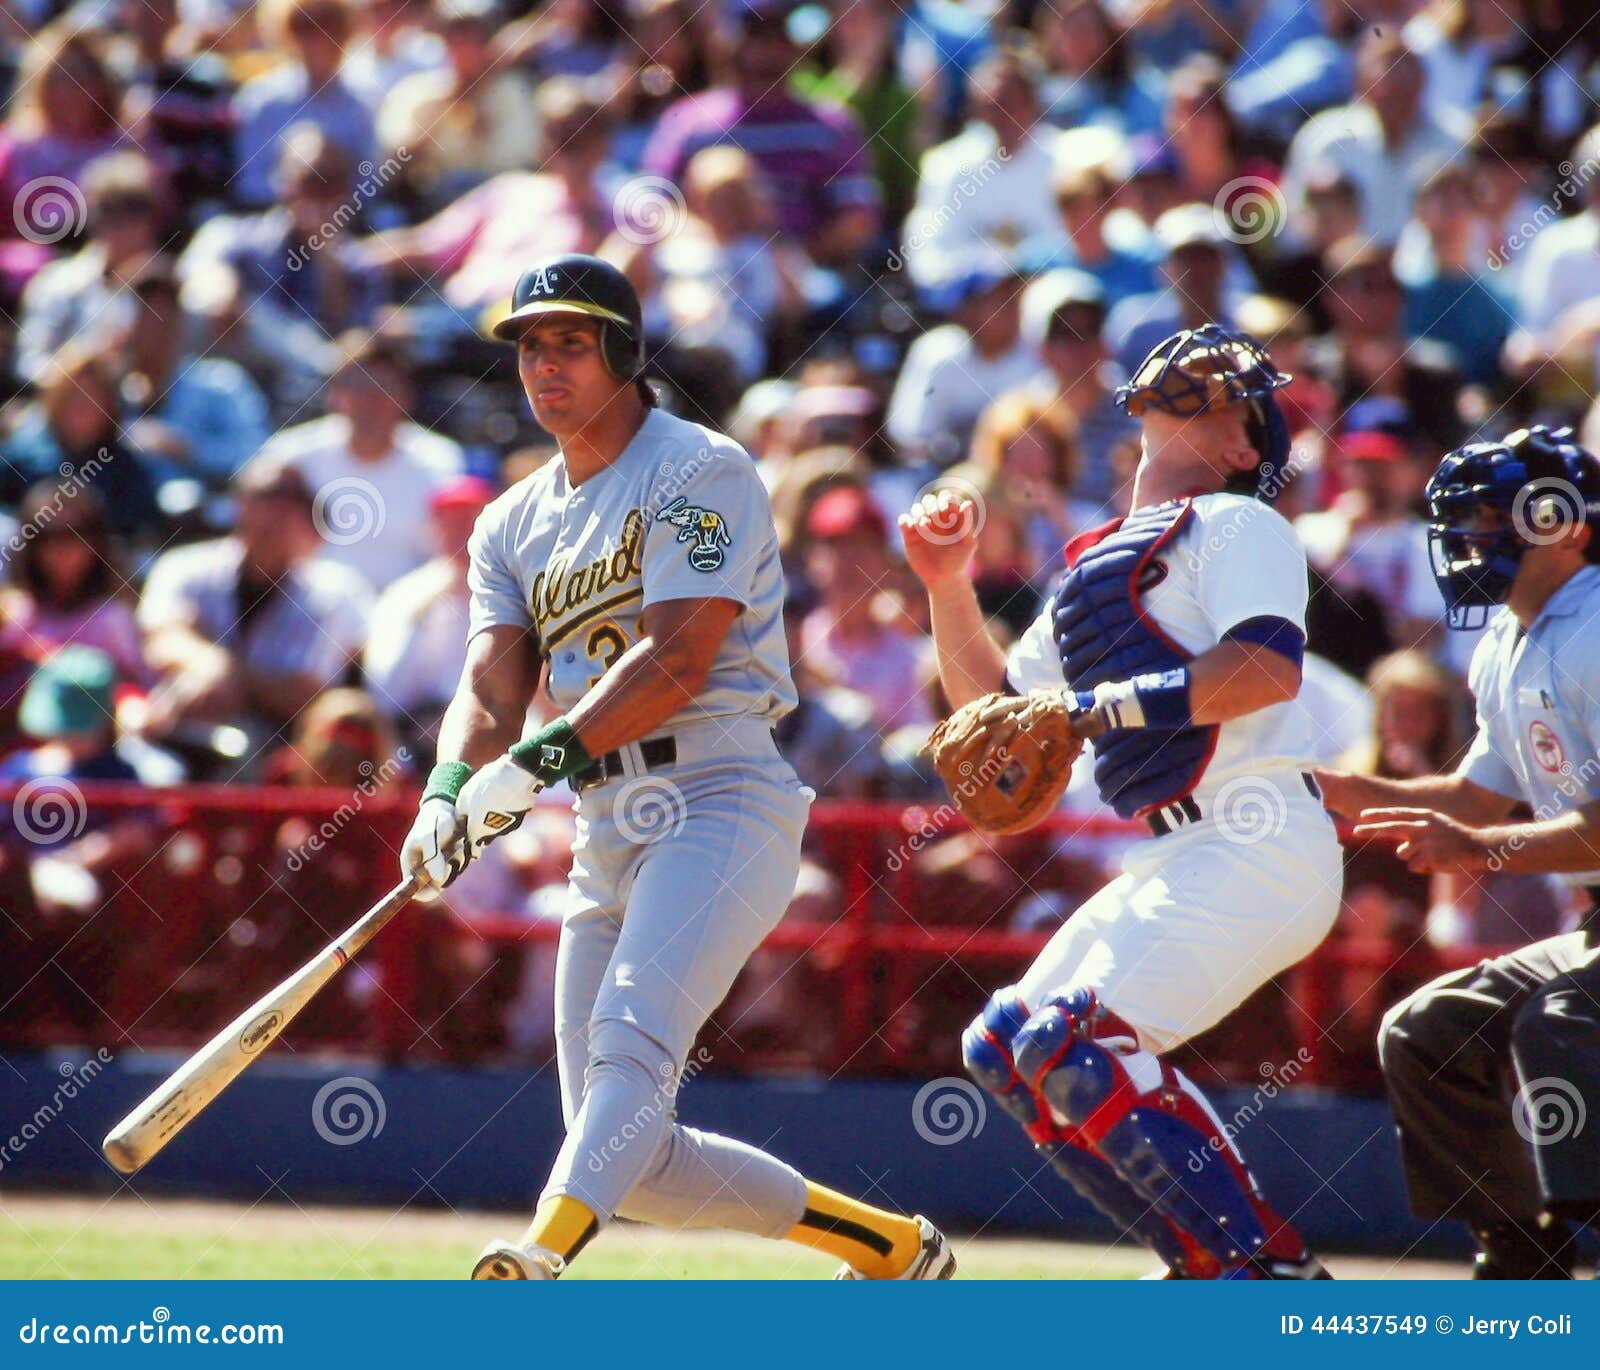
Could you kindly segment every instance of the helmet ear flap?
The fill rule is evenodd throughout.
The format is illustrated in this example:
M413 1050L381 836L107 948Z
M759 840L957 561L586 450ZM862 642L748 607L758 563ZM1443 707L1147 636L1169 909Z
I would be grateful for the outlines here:
M632 336L630 332L614 322L606 321L601 326L600 340L602 359L608 371L618 380L631 381L637 379L643 368L643 351L641 343Z

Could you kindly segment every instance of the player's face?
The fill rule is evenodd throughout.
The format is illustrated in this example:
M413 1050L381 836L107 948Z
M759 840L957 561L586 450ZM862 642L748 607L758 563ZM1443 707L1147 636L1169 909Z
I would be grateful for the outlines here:
M537 421L556 436L578 429L612 400L620 386L605 367L600 350L600 324L595 320L578 314L552 314L531 325L518 339L518 374Z
M1191 475L1195 490L1209 492L1220 489L1230 474L1258 466L1260 459L1249 437L1244 405L1228 404L1191 417L1177 417L1155 409L1143 415L1143 466L1177 478L1186 486Z

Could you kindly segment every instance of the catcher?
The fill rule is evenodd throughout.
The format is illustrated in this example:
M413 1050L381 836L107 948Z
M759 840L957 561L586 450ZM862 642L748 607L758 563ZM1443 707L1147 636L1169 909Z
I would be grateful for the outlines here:
M975 546L976 510L948 492L927 496L900 520L908 560L928 592L942 684L958 712L935 733L931 751L957 803L980 830L1019 831L1052 809L1085 740L1091 742L1099 794L1120 815L1147 825L1151 836L1128 851L1122 874L1080 907L1017 984L996 992L962 1039L967 1070L1023 1127L1050 1165L1117 1225L1153 1246L1174 1278L1328 1278L1292 1225L1269 1207L1219 1119L1193 1082L1161 1058L1311 951L1330 929L1340 903L1341 851L1310 770L1312 720L1298 700L1308 588L1306 558L1291 525L1268 506L1287 478L1288 432L1273 391L1288 381L1254 340L1214 324L1176 334L1154 349L1116 399L1142 426L1142 451L1128 516L1078 536L1066 548L1067 569L1041 615L1006 656L988 634L966 571Z

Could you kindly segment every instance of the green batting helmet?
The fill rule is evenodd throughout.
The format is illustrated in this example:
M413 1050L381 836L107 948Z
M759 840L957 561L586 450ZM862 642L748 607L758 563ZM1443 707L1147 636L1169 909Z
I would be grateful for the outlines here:
M492 328L495 338L516 340L532 320L553 313L576 313L599 319L601 354L607 369L620 380L637 380L644 369L643 321L641 303L631 283L619 269L594 256L574 253L559 255L534 264L521 275L514 290L511 312Z

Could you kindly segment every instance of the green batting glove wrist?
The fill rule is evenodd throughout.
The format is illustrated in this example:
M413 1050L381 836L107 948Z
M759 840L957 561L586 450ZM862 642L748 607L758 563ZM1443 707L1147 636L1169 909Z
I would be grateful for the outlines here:
M562 716L511 748L508 754L515 762L533 775L547 788L587 769L594 763L570 722Z
M460 761L444 761L436 764L430 771L423 795L423 801L433 798L443 798L454 804L462 787L472 773L472 766Z

